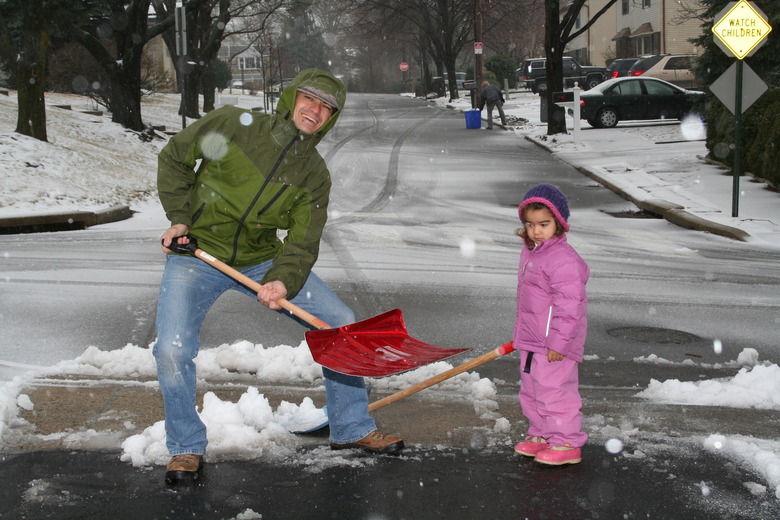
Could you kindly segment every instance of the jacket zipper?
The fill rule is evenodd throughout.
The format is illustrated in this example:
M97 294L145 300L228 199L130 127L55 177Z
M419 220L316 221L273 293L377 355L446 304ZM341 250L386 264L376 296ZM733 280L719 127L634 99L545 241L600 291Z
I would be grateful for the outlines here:
M238 225L233 241L232 254L227 263L229 265L234 263L237 255L238 243L243 227L245 221L251 212L252 208L262 194L279 167L282 161L293 145L297 143L298 137L296 134L285 147L278 157L276 162L266 177L266 179L240 219Z

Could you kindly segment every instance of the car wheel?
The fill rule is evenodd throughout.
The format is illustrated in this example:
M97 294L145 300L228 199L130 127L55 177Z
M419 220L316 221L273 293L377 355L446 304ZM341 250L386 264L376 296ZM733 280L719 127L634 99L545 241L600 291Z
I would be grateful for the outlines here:
M586 80L586 89L591 89L595 87L601 83L601 82L598 78L594 77L591 77Z
M590 119L586 119L587 122L591 127L598 128L600 127L598 121L592 118L588 118Z
M597 122L600 127L608 128L612 128L616 126L619 120L618 115L615 109L610 107L605 107L600 110L597 116Z

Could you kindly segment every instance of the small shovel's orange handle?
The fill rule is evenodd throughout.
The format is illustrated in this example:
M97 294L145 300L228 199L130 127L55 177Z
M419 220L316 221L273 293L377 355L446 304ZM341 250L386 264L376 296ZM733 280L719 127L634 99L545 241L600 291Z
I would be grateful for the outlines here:
M198 258L204 261L239 282L256 292L259 291L262 285L201 249L196 249L193 254ZM327 324L310 313L302 309L288 300L282 298L276 301L280 306L292 314L318 329L325 329L332 328Z
M513 351L511 340L490 352L419 383L370 404L368 410L370 412L409 396L461 373L469 370L499 357Z

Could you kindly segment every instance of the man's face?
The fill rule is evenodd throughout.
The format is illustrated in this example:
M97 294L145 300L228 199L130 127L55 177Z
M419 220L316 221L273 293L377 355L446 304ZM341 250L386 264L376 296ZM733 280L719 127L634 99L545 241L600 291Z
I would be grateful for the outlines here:
M331 117L334 108L314 96L303 92L298 92L296 96L295 106L293 112L293 120L298 130L307 135L313 134L319 130L322 126Z

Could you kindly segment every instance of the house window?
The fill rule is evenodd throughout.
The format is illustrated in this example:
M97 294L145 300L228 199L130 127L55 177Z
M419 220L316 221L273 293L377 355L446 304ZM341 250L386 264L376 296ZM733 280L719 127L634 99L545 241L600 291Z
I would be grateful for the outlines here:
M622 14L625 15L629 14L629 12L630 0L622 0Z
M650 8L652 0L642 0L642 7L645 8Z
M636 52L637 55L649 54L653 54L654 52L653 48L652 35L646 35L635 38Z
M239 69L243 70L244 69L252 69L256 68L256 61L255 57L239 57L238 60L239 65Z

